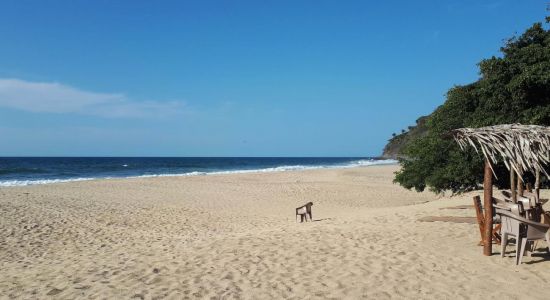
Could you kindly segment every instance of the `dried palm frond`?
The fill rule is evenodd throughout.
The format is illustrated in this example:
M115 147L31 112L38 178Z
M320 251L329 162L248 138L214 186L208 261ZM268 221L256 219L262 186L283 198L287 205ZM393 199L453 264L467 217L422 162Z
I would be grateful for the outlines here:
M508 169L512 168L515 172L521 176L527 171L544 173L548 178L549 176L544 167L550 163L550 127L534 125L507 124L505 125L498 125L479 128L464 128L453 130L452 133L455 140L463 151L469 145L473 147L477 153L480 149L486 159L490 161L490 165L495 164L501 159Z

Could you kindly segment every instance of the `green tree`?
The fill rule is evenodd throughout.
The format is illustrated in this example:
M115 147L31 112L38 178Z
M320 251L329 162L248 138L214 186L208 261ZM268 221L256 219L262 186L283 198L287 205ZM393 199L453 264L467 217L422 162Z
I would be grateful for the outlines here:
M445 103L436 109L425 121L427 132L424 136L409 141L402 149L400 162L403 167L397 173L394 181L409 189L422 191L427 187L436 192L447 190L461 192L478 188L482 182L483 164L482 157L471 149L463 152L449 135L450 130L463 127L479 127L500 124L514 123L550 125L550 31L545 29L541 23L536 23L520 36L509 39L501 49L502 57L492 57L479 62L480 77L476 82L462 86L455 86L448 91ZM503 187L507 185L508 177L507 171L501 166L496 166L497 177L496 184Z

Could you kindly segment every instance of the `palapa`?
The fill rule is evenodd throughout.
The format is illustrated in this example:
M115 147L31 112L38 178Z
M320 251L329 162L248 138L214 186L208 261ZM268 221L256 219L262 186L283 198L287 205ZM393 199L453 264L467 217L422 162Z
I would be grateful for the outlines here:
M484 189L483 197L485 210L484 220L480 220L480 229L483 237L484 255L492 255L492 246L493 226L493 217L492 175L496 175L492 165L502 160L510 172L511 176L511 189L514 202L516 201L514 174L519 174L518 178L523 181L523 176L526 171L531 171L537 176L536 191L538 198L539 176L541 172L549 177L545 167L550 161L550 128L536 125L507 124L476 128L462 128L451 131L455 140L463 151L469 144L478 152L482 152L485 158L484 181L483 185ZM474 201L481 205L480 199L474 197Z
M509 124L476 128L464 128L453 130L452 133L455 140L463 151L469 145L473 147L478 154L481 151L486 159L495 164L502 160L508 169L512 168L521 178L526 171L537 172L541 172L548 177L550 177L544 167L550 163L550 127L534 125Z

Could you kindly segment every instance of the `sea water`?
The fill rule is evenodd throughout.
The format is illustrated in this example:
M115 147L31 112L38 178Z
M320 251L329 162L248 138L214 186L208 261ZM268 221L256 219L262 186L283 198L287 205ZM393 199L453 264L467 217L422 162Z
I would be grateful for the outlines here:
M333 168L345 168L361 166L388 164L396 164L395 160L388 160L371 157L272 157L1 157L0 162L0 187L55 183L60 182L117 178L176 176L196 176L201 175L258 172L272 172L294 170Z

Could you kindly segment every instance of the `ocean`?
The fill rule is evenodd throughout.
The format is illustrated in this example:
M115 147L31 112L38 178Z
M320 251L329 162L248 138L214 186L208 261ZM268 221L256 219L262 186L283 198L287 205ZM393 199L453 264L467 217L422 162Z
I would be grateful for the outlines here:
M342 168L397 163L393 160L387 160L370 157L306 157L150 157L1 157L0 162L0 187L19 186L99 179L174 176L197 176L201 175L258 172L269 172L329 168Z

